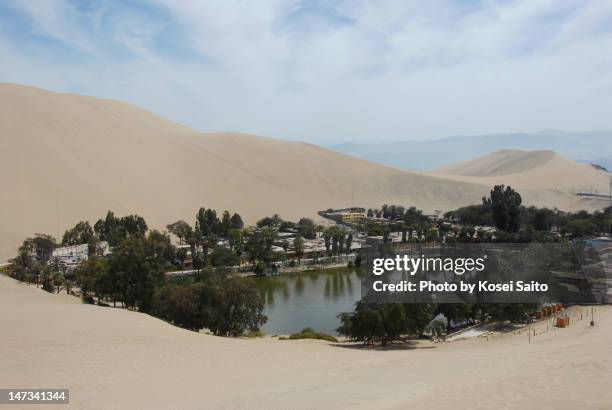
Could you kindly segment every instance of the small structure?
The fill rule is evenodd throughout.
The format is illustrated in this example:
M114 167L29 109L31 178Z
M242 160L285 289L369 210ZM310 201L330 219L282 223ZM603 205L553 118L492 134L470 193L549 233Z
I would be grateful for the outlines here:
M345 209L329 210L325 212L319 213L323 216L339 222L351 224L358 224L362 222L366 219L366 212L364 208L347 208Z
M56 248L52 253L52 257L57 259L66 266L71 267L76 265L83 260L87 259L89 255L89 244L78 244L80 245L75 245ZM96 244L96 253L103 256L110 254L110 248L107 241L102 241L97 243Z

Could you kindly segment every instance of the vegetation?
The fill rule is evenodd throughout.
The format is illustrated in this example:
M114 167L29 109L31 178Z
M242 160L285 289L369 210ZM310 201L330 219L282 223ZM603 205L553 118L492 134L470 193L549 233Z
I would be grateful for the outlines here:
M302 332L292 334L288 337L280 337L279 340L289 340L308 339L325 340L331 342L339 342L336 338L332 336L322 332L318 332L309 327L302 329Z
M143 217L135 215L117 217L110 211L92 227L84 220L63 234L62 245L88 244L88 255L71 271L67 271L65 264L51 255L58 244L52 236L38 234L25 240L13 262L12 273L17 279L40 283L45 290L58 293L63 285L68 292L72 284L79 286L84 303L112 301L114 307L119 303L127 308L153 314L182 327L197 330L205 327L217 335L236 336L247 330L255 332L266 319L263 315L263 303L251 280L229 276L224 267L238 265L240 253L243 247L243 220L237 213L231 216L227 210L217 219L215 211L202 208L197 213L194 229L184 220L168 225L168 230L191 248L200 269L206 265L216 267L200 274L196 281L181 283L166 280L165 273L181 266L187 257L187 252L172 245L168 234L149 230ZM107 256L98 254L96 243L103 240L112 245L112 253ZM231 247L217 246L218 238L228 238Z
M416 209L385 205L379 210L371 209L367 211L367 216L388 219L385 224L368 220L364 226L369 235L383 236L383 243L388 243L390 232L402 232L402 242L417 240L429 241L490 242L543 242L558 241L564 238L577 238L609 232L612 224L612 207L591 214L585 211L569 213L541 208L523 206L520 194L509 187L498 185L491 190L489 197L483 198L481 204L464 207L445 214L446 221L432 222ZM415 304L368 304L358 301L353 312L342 313L339 317L341 324L337 331L350 339L367 343L379 342L384 345L406 334L421 335L425 328L437 329L443 322L439 319L443 314L446 333L451 333L453 324L488 319L502 321L522 322L537 306L533 304L441 304L437 305ZM495 229L487 231L475 226L487 226ZM449 222L459 222L458 226Z
M136 215L131 215L120 218L115 217L113 212L108 211L106 217L97 221L94 226L94 230L99 240L108 242L110 246L114 246L118 245L127 238L132 235L144 235L148 228L143 217Z
M72 229L68 229L64 234L62 238L62 246L69 246L73 245L86 244L91 242L94 237L94 229L90 225L88 221L81 221L75 225Z
M501 241L526 241L552 239L545 233L557 232L563 237L577 238L599 234L611 234L612 218L612 206L593 213L579 211L574 213L564 212L554 209L527 207L523 206L520 195L510 187L494 186L489 198L483 198L481 205L474 205L463 207L445 214L445 218L455 221L464 226L489 226L497 228Z
M250 280L227 275L227 268L241 265L241 260L250 260L256 273L264 273L276 261L284 260L288 251L292 250L299 264L305 253L305 240L323 237L327 257L351 253L353 234L337 226L322 228L306 217L294 222L283 220L278 214L258 220L256 227L245 229L241 216L226 210L218 216L216 210L202 207L196 213L193 225L181 220L167 226L168 234L149 230L145 220L136 214L117 218L111 210L93 226L82 220L63 234L61 246L88 244L89 256L72 271L52 255L58 243L51 235L37 234L22 243L10 271L19 280L38 283L49 292L70 291L72 285L78 286L84 301L119 304L127 308L153 314L178 326L194 330L205 328L218 335L235 336L257 331L266 319L263 313L263 301ZM415 208L384 204L380 209L368 209L366 214L372 218L360 227L369 234L383 237L383 249L391 242L391 232L401 232L402 242L478 242L523 242L559 240L582 237L608 232L612 224L612 207L592 213L585 212L567 213L556 210L523 206L521 196L510 187L500 185L494 187L480 205L467 206L445 214L445 220L434 221ZM406 335L420 336L439 314L446 318L446 333L451 332L453 323L483 319L521 321L535 306L526 304L439 304L369 304L358 302L353 312L341 314L338 332L348 338L366 343L379 342L384 345ZM180 284L166 279L165 272L186 268L188 261L198 273L195 279ZM333 338L307 328L290 338ZM96 244L106 240L113 249L109 256L100 255ZM281 232L291 233L292 240L278 239ZM178 237L179 247L172 245L169 233ZM284 251L274 250L275 245L283 247ZM359 254L354 264L360 265Z
M187 286L168 284L157 289L154 298L154 315L178 326L197 331L206 327L217 336L240 336L246 331L256 332L267 319L262 313L263 309L263 301L250 279L230 276L220 273L210 273L207 277Z
M404 334L412 334L420 336L427 325L431 320L431 306L426 304L405 305L396 303L388 304L371 304L359 301L356 305L355 311L350 313L342 313L338 316L342 325L336 329L338 333L352 340L368 343L380 342L383 346L399 338Z

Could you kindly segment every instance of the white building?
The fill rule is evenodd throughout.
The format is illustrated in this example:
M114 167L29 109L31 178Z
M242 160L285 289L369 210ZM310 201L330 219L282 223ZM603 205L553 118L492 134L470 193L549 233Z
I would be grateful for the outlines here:
M67 265L76 265L81 261L87 259L89 255L89 244L80 244L78 245L68 246L57 248L52 252L52 257L59 259L63 263ZM96 244L97 254L105 256L110 254L110 248L107 241L101 241Z

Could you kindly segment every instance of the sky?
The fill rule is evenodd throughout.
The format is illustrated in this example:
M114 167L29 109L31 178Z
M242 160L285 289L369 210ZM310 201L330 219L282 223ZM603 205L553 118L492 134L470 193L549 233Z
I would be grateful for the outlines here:
M32 85L54 90L124 100L204 132L234 131L323 144L439 138L449 136L525 131L553 128L570 131L612 129L612 0L512 0L334 1L263 0L249 1L154 0L145 1L3 0L0 4L0 81Z

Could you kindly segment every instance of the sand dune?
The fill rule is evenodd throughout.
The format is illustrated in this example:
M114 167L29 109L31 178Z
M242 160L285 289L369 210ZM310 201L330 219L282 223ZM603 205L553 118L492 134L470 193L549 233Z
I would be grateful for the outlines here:
M467 176L476 176L481 177L507 175L519 172L524 172L542 166L555 157L555 152L548 150L527 151L511 150L499 150L485 156L466 161L447 167L440 169L439 172L444 173Z
M598 307L596 313L596 327L590 328L586 319L566 328L534 337L529 345L525 334L488 341L462 341L434 345L420 341L408 350L369 351L333 345L320 341L281 341L273 339L224 339L179 329L147 315L123 310L80 304L76 297L50 294L0 275L0 382L2 388L70 388L71 408L332 408L517 409L605 409L612 400L609 380L612 370L609 348L612 337L612 308Z
M111 209L120 215L131 213L143 215L152 227L162 228L178 219L193 220L196 210L201 206L238 212L251 224L261 217L277 213L289 219L316 215L317 210L333 207L361 206L372 207L388 203L416 206L428 212L438 209L445 211L476 202L490 189L489 181L466 182L453 177L412 173L379 165L308 144L240 134L202 134L125 103L8 84L0 84L0 186L4 192L0 211L0 261L13 256L18 245L25 237L40 232L61 236L64 230L81 220L94 221ZM570 194L548 191L523 192L526 202L568 209L591 207Z
M549 150L528 151L510 150L499 150L488 155L441 169L432 174L460 181L491 185L501 183L512 186L518 189L537 190L556 190L571 193L593 193L603 195L609 195L612 174L595 168L589 164L580 163L560 156ZM603 206L607 205L600 201Z

